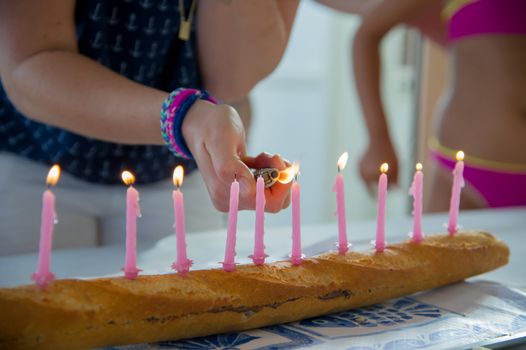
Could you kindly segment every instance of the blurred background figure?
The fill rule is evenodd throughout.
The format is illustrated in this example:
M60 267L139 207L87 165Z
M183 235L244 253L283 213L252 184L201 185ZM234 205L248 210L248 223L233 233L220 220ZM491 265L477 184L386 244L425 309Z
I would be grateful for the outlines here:
M310 189L306 194L306 220L315 222L333 220L334 198L329 190L338 155L345 150L350 151L350 162L346 171L347 181L348 215L352 218L369 218L375 215L375 198L367 195L367 187L375 188L381 162L389 161L389 181L400 186L389 189L388 216L409 215L411 203L407 193L415 162L423 162L426 175L426 211L443 211L448 209L451 185L451 171L455 151L460 148L466 152L466 187L463 192L462 207L467 208L525 205L526 173L525 133L526 79L525 75L526 41L523 28L526 23L525 2L520 0L440 1L403 0L392 4L387 1L318 0L322 3L340 11L321 10L312 2L302 2L289 47L284 60L276 72L255 89L255 115L274 109L275 120L256 120L268 133L254 133L252 146L264 142L270 134L275 136L271 147L290 150L286 156L302 163L301 182ZM270 107L263 104L272 97L275 102ZM286 218L270 218L285 224ZM359 184L359 176L367 186ZM366 122L367 132L361 126Z
M424 35L448 50L451 63L449 84L440 105L435 113L435 120L429 143L429 154L434 163L427 173L431 175L426 198L428 211L443 211L448 209L451 181L451 171L454 167L456 150L463 149L467 155L464 175L469 185L463 193L462 204L463 208L476 208L526 205L526 155L521 151L526 145L521 136L526 134L526 68L523 63L526 57L526 2L519 0L424 1L406 0L396 2L382 1L370 2L321 0L326 4L342 11L362 15L362 22L353 39L352 49L354 72L363 112L368 131L369 142L360 164L361 177L369 186L376 182L378 174L377 164L386 161L391 165L390 178L392 183L398 180L398 161L382 102L380 87L381 76L379 46L384 36L396 25L405 24L415 27Z

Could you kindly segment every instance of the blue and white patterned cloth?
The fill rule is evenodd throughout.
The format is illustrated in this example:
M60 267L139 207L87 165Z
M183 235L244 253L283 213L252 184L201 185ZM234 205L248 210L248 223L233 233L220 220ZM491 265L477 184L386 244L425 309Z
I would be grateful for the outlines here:
M476 283L463 283L407 297L400 298L385 303L283 325L277 325L256 330L210 336L179 341L166 341L158 343L106 348L105 350L138 350L171 349L191 350L206 349L256 349L260 350L309 348L318 349L373 350L388 350L469 348L494 342L502 338L520 338L526 343L526 294L497 284L478 282Z
M195 19L189 42L178 40L179 18L178 0L77 0L75 16L79 51L114 71L136 82L168 92L178 87L203 88L196 56ZM7 151L46 164L59 163L64 170L81 179L91 182L110 184L120 183L120 173L125 168L134 172L139 183L150 183L169 178L176 164L182 164L187 172L195 168L195 162L175 158L166 147L149 145L141 146L121 145L88 138L65 130L29 120L14 108L0 83L0 151ZM185 0L185 10L189 11L191 0Z

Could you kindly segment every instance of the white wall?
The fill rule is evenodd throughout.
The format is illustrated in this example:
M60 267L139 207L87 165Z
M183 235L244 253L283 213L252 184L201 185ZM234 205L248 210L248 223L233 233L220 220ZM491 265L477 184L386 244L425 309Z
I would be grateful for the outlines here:
M310 224L334 220L335 201L332 186L336 170L336 160L343 151L349 151L350 158L344 173L346 180L347 215L349 219L368 218L376 216L376 201L369 197L358 176L357 166L360 155L366 143L366 136L351 70L350 49L351 38L359 23L358 17L338 13L310 1L302 1L288 48L283 61L275 72L267 79L258 85L252 95L253 108L255 117L249 141L249 153L256 154L262 151L280 154L292 161L299 161L301 168L300 183L302 187L302 224ZM388 203L388 216L405 215L408 211L407 182L412 166L408 165L412 146L411 135L412 106L411 89L412 72L400 66L403 30L395 30L385 41L382 50L385 60L383 89L385 93L385 103L394 128L395 141L400 153L404 189L390 192ZM290 209L275 215L266 215L266 225L290 225ZM254 213L245 212L240 215L240 228L253 227Z

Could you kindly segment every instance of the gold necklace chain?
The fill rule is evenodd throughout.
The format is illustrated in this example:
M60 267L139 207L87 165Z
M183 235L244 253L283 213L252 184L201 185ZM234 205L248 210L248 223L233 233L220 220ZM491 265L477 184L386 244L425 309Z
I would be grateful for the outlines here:
M184 0L179 0L180 25L179 30L178 36L180 40L188 41L190 37L191 29L191 25L195 10L197 0L192 0L191 6L189 12L187 19L185 16Z

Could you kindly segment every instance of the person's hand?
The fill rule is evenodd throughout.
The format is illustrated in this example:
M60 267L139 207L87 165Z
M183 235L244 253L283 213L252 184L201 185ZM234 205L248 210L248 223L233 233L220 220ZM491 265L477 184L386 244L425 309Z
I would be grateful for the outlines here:
M396 185L398 182L398 160L393 146L390 140L384 140L380 141L374 141L370 142L368 147L362 156L360 163L360 176L367 186L370 193L374 193L374 188L376 188L380 172L380 167L382 163L388 163L389 167L388 173L390 185Z
M277 182L269 188L265 188L265 195L266 201L265 210L269 212L279 212L280 210L288 207L290 203L290 193L291 183L284 184ZM288 161L284 160L280 155L271 155L267 153L260 153L256 158L247 156L242 159L244 163L252 169L271 168L275 168L279 170L282 170L292 165Z
M255 186L256 182L249 168L274 167L281 170L287 166L280 156L271 156L267 154L262 154L255 158L246 157L245 131L240 118L235 109L227 105L214 105L206 101L198 100L190 109L183 123L182 130L186 142L198 166L203 177L214 206L219 210L224 212L228 211L229 203L230 186L235 176L240 184L239 209L255 209ZM266 211L277 212L289 205L289 193L290 185L276 184L272 188L266 189Z

